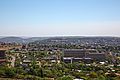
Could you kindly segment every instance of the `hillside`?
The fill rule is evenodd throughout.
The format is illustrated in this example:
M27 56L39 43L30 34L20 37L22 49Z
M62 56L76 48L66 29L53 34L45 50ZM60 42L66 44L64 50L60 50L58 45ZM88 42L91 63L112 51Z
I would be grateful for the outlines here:
M12 43L16 42L14 43L26 43L33 42L39 40L39 41L42 40L47 39L47 37L33 37L27 38L15 37L2 37L1 39L0 37L0 42Z

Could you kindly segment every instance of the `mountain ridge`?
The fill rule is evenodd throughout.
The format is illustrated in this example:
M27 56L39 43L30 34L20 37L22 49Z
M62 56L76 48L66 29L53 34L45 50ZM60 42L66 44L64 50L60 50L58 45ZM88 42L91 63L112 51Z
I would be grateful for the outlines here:
M52 39L53 40L60 40L58 39L62 40L71 39L69 40L73 39L71 40L76 39L74 40L79 39L87 39L85 40L89 39L87 40L92 39L110 39L111 40L116 39L120 39L120 37L104 36L64 36L50 37L20 37L11 36L7 37L0 37L0 42L12 43L16 42L14 43L27 43L37 41L45 41L43 40L48 41Z
M12 43L16 42L14 43L25 43L34 42L34 41L46 39L48 37L35 37L25 38L19 37L11 36L9 37L4 37L0 38L0 42Z

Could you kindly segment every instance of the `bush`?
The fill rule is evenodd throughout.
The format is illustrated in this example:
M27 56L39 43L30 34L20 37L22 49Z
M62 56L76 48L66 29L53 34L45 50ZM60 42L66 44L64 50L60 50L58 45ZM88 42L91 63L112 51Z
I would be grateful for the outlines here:
M57 79L59 80L73 80L73 77L71 76L65 76L63 77Z
M24 79L26 77L23 75L17 75L16 78L19 79Z
M93 72L91 72L89 76L91 78L97 78L97 73Z
M5 70L5 73L6 77L10 78L15 77L16 73L15 74L14 69L8 68Z
M1 77L5 75L5 71L4 70L0 70L0 77Z

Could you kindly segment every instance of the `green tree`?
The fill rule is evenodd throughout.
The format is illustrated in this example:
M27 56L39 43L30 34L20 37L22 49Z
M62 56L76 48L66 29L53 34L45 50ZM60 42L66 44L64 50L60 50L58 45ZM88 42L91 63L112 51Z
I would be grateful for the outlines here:
M73 77L71 76L64 76L60 78L57 79L60 80L73 80Z
M99 80L106 80L105 76L101 75L96 79Z
M15 77L16 74L14 68L6 68L5 71L5 76L9 78Z
M95 72L91 72L89 76L91 78L97 78L97 73Z

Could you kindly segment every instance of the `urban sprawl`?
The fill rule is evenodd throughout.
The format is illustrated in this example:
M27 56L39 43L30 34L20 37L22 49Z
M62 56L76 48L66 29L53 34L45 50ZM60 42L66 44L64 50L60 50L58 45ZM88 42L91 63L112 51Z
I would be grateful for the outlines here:
M31 40L15 37L0 38L0 80L120 80L120 38L118 37L77 37L70 36L72 37L58 37L36 38L30 38Z

